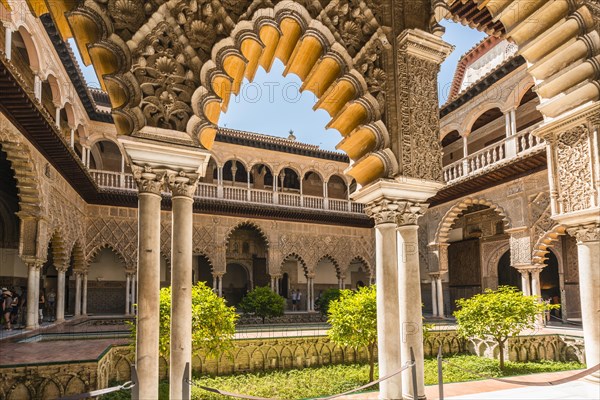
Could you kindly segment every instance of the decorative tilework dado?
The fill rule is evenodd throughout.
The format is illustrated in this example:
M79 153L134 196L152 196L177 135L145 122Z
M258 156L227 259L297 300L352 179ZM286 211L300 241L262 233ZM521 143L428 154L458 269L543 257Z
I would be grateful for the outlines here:
M0 368L0 374L3 378L0 384L0 399L50 399L107 387L112 382L121 382L129 380L133 354L131 346L115 346L110 348L96 361L77 363L60 363L49 365L23 366ZM207 358L204 352L193 356L193 370L195 374L203 373L223 375L238 372L262 371L277 369L302 368L315 366L368 361L366 348L356 349L337 346L326 337L314 337L303 337L237 340L231 354L222 355L219 360ZM556 335L543 335L514 338L509 341L509 359L516 361L531 361L544 359L566 361L575 360L584 362L583 339L579 337ZM473 340L466 342L458 337L455 331L430 332L424 340L425 357L435 356L440 345L444 354L462 353L466 351L483 356L493 357L498 355L496 343L480 340ZM167 361L161 358L160 371L161 379L168 379Z

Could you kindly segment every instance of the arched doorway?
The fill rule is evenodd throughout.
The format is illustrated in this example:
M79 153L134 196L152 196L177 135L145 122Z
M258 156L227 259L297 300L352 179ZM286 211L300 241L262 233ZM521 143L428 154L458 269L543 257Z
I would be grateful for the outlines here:
M266 238L261 230L256 226L248 223L244 223L236 227L231 233L228 238L226 252L227 270L224 276L222 286L225 294L230 286L234 289L244 288L244 293L258 286L270 286L270 278L267 267L267 260L268 248ZM230 276L230 265L236 265L231 271L239 271L239 267L245 269L247 273L244 280L240 281L242 275L237 272ZM231 304L237 304L242 297L235 296L231 298L236 302Z
M497 271L498 275L498 286L511 286L516 287L520 290L522 290L522 285L521 276L517 269L511 267L510 250L504 253L500 259L498 263Z
M448 271L450 302L451 312L455 309L456 300L462 298L469 298L483 291L485 282L489 280L490 272L481 266L481 245L485 242L506 240L507 236L504 232L505 218L497 209L489 206L489 202L477 200L466 207L460 207L455 211L459 214L453 219L452 224L443 234L445 240L448 244ZM442 233L438 232L440 238Z
M561 304L561 293L559 269L559 263L557 257L551 249L544 263L545 265L540 274L540 286L542 299L547 301L549 300L551 304ZM560 310L552 310L551 314L559 319L560 315Z
M210 261L206 255L201 254L195 257L196 264L193 269L193 283L201 282L205 282L208 287L213 287L212 265Z
M233 306L237 306L250 289L250 273L246 267L238 263L227 263L226 272L223 276L222 284L223 286L222 293L223 291L223 296L226 300L228 305Z

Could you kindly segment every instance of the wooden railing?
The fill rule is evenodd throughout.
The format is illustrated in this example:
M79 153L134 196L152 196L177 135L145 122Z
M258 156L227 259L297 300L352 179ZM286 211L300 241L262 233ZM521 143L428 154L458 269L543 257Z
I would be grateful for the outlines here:
M289 207L350 213L363 213L363 205L347 200L320 197L316 196L303 195L293 192L275 192L271 190L256 189L238 186L231 186L206 183L199 183L194 196L199 199L211 198L228 200L234 202L274 205ZM137 192L137 187L132 175L127 173L98 170L89 170L100 188L108 190L131 192Z
M533 126L511 137L504 139L451 164L443 168L443 176L447 184L453 184L458 182L483 173L502 164L506 164L511 162L530 153L545 150L545 142L531 133L537 126Z

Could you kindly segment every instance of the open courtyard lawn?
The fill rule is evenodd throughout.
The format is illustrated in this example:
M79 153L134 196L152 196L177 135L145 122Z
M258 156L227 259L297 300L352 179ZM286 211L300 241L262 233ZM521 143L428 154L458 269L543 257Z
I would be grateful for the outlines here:
M301 399L321 397L347 391L368 383L369 368L368 364L351 364L293 370L241 374L218 377L200 377L194 379L195 384L246 395L284 399ZM530 362L526 363L506 362L504 375L500 370L498 361L471 355L456 355L447 358L451 363L487 376L497 377L580 369L586 367L576 362ZM444 363L444 383L467 381L481 379L478 375L463 371L452 365ZM425 385L437 384L437 359L425 359ZM192 387L192 399L222 400L228 397L211 393L197 387ZM101 399L124 399L129 398L128 392L122 392L117 396L105 396ZM168 384L161 383L161 399L168 399ZM369 391L377 390L376 386L369 389Z

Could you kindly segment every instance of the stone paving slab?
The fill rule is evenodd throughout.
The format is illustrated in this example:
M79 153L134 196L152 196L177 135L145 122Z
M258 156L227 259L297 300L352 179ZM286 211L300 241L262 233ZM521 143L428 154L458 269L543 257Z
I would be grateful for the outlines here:
M556 386L526 386L493 380L481 380L477 381L444 384L444 398L448 400L468 399L477 400L497 399L502 400L550 400L567 399L596 400L600 399L600 385L579 380ZM579 370L550 373L535 374L511 377L506 379L523 382L548 382L572 376ZM378 393L371 392L344 397L345 399L362 400L378 400ZM426 386L425 393L428 400L439 399L439 390L437 385L433 386Z

